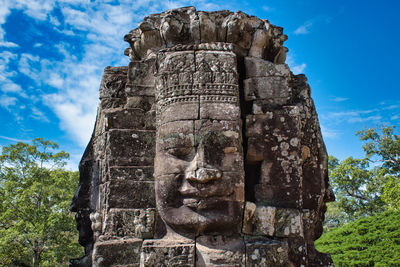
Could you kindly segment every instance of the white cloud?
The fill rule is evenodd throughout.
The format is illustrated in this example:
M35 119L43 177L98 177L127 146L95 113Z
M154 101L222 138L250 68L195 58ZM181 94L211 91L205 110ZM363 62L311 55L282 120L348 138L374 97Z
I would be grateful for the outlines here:
M348 119L348 122L352 123L361 122L365 122L369 121L380 122L382 120L382 116L378 115L375 115L371 116L364 117L360 116L350 117Z
M304 63L298 64L295 59L295 58L292 54L288 54L286 59L286 63L288 64L291 70L294 74L297 74L304 73L304 71L307 65Z
M312 26L313 28L315 24L319 24L324 23L322 24L327 24L331 23L332 19L332 17L325 15L319 15L305 22L297 28L294 32L295 35L302 35L309 34L311 30Z
M15 142L22 142L27 143L31 142L31 140L27 140L19 139L14 138L5 136L0 136L1 139L3 139Z
M396 104L392 105L390 105L382 108L382 109L387 110L391 110L400 108L400 105Z
M22 91L21 87L19 85L8 80L7 82L1 84L1 90L6 93L13 92L13 93L17 93Z
M44 113L37 108L36 107L32 107L31 109L32 113L31 113L30 117L36 120L38 120L44 122L49 122L49 120Z
M380 112L383 110L379 109L375 108L376 109L358 110L345 111L337 112L333 112L321 114L321 118L326 121L334 122L337 124L344 122L351 123L349 124L356 123L365 123L363 122L380 123L386 116L382 113Z
M267 12L269 12L273 10L274 9L268 6L264 5L263 7L262 5L262 9Z
M304 63L303 63L299 65L295 65L291 67L291 69L294 74L297 74L304 73L304 69L306 68L306 64Z
M123 53L128 44L123 41L123 36L131 30L137 27L137 23L149 14L156 13L171 8L181 6L196 5L199 10L216 10L229 7L229 3L222 7L210 2L203 0L190 1L186 0L171 1L139 0L121 0L117 6L112 1L66 0L61 1L39 0L20 0L16 1L7 1L7 8L0 7L0 23L4 24L11 8L21 10L27 15L35 19L40 23L51 24L54 30L71 38L81 39L83 44L73 50L71 42L60 41L53 44L54 49L62 55L62 59L57 61L33 54L29 51L16 57L19 72L31 78L35 83L36 88L26 88L31 92L30 99L38 108L40 103L34 102L39 100L49 107L60 120L60 128L70 134L77 143L82 147L86 145L93 129L98 103L98 90L104 68L109 65L117 66L128 64L129 60ZM44 110L28 107L32 109L32 117L36 119L49 120ZM2 102L10 108L18 100L14 97ZM59 8L62 19L52 13L55 7ZM40 49L45 45L37 42L34 47ZM11 81L11 73L4 80ZM0 68L0 83L3 72ZM0 37L5 36L3 35L0 28Z
M301 35L308 34L310 29L313 24L312 22L305 22L305 23L297 28L294 32L294 34L299 35Z
M49 78L47 82L50 86L57 87L55 88L61 89L63 84L64 84L64 79L60 77L61 76L57 73L51 73Z
M8 65L11 61L13 61L17 59L18 55L10 52L8 51L4 51L0 53L0 90L5 93L12 93L26 98L26 95L22 90L21 86L13 81L12 78L18 74L14 71L11 71Z
M340 102L347 101L349 98L340 97L336 97L331 100L335 102Z
M12 106L16 105L17 99L18 98L7 96L8 95L3 95L2 97L1 95L0 102L0 106L1 106L6 109L9 110L9 107Z
M320 124L322 134L324 138L334 139L338 137L339 136L339 132L336 130L331 129L326 127L321 124L321 126Z
M38 20L46 20L48 17L48 15L53 9L55 7L56 1L42 0L19 0L14 4L14 8L23 10L25 14L29 16Z
M39 56L35 56L30 54L23 53L22 55L21 53L20 59L18 65L18 70L22 73L29 77L33 80L38 84L40 84L40 80L39 76L40 70L39 72L37 64L40 60Z
M14 48L19 47L19 45L12 42L2 41L0 41L0 47Z
M391 120L396 120L400 118L400 115L397 114L390 117Z

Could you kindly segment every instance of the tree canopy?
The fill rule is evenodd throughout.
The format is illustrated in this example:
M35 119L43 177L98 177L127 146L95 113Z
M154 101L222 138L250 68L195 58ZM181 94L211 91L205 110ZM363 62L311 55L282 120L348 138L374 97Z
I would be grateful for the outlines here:
M77 241L77 234L75 230L75 222L73 217L69 212L68 208L78 181L78 172L73 172L62 169L69 154L63 151L57 151L58 147L56 143L37 138L30 144L19 142L13 145L5 146L0 157L0 265L35 266L43 266L66 265L69 258L79 254L81 249Z
M362 217L374 215L389 209L400 209L400 136L394 133L395 126L378 129L367 129L356 133L363 142L363 149L365 153L365 157L360 159L349 157L341 161L332 156L329 156L329 175L331 184L336 196L336 202L328 204L328 210L326 217L325 229L339 226Z
M315 243L317 249L321 252L330 253L336 266L398 266L400 262L400 211L387 211L374 216L370 216L356 220L356 221L330 231L321 236Z
M360 159L349 157L341 161L331 155L329 159L329 171L330 181L336 196L336 202L329 203L324 226L326 232L315 243L318 250L326 253L330 253L336 266L399 266L400 261L400 136L394 133L395 126L376 129L369 129L356 132L363 142L364 158Z

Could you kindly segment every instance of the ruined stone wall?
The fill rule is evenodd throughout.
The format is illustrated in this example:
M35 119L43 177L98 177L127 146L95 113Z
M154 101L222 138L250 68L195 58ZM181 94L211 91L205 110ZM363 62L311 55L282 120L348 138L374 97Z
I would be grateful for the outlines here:
M80 184L70 208L76 212L81 244L85 247L85 257L70 261L75 266L325 266L332 264L329 255L316 252L313 242L321 235L326 203L334 199L328 183L327 156L309 86L304 75L294 75L284 62L287 49L282 45L286 38L281 28L272 25L267 21L238 12L234 13L228 11L202 12L188 7L149 16L124 38L131 46L124 52L132 59L128 67L106 67L100 87L100 103L94 132L80 165Z

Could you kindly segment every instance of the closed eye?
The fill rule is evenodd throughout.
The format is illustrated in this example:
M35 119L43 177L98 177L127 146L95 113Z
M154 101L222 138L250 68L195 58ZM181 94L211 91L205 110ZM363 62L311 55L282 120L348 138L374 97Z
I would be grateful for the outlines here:
M186 160L191 160L191 159L194 155L194 148L190 147L178 147L176 148L170 148L166 150L167 153L179 159Z

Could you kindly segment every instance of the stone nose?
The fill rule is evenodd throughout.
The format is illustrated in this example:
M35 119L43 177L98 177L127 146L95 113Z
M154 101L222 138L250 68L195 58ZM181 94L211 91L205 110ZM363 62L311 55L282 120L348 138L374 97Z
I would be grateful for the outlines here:
M214 180L218 179L222 177L222 173L218 170L214 168L202 168L202 167L195 170L189 170L185 173L185 177L187 180L199 183L206 183L212 180Z
M218 179L222 177L222 172L218 170L218 169L211 165L207 162L204 156L204 148L201 146L199 146L195 156L189 165L185 172L185 176L186 180L195 182L200 183L206 183L210 181Z

